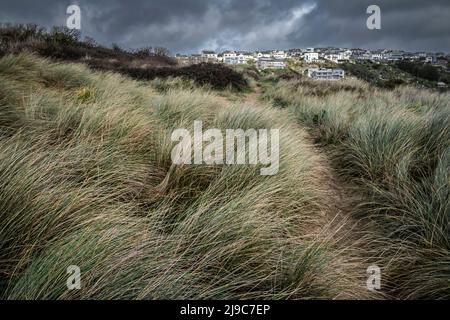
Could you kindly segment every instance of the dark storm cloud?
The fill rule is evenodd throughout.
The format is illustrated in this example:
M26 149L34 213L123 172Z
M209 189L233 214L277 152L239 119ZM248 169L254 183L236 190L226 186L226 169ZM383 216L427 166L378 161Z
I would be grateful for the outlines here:
M69 4L79 4L82 10L82 30L84 35L93 37L98 41L105 44L117 43L125 47L164 46L175 52L192 52L203 48L222 49L264 49L314 46L383 47L419 50L450 51L450 0L385 0L381 1L369 0L221 0L107 0L89 1L85 0L71 1L50 0L36 1L14 0L0 0L0 22L33 22L49 27L53 25L63 25L66 19L65 10ZM373 31L366 29L366 8L372 4L380 5L382 12L382 30Z
M292 43L303 43L313 45L343 45L376 48L384 47L414 50L450 51L450 1L444 0L423 1L419 0L386 0L382 1L366 0L353 1L343 0L319 0L314 10L304 18L303 29L296 29L289 37ZM368 16L365 12L367 7L372 4L380 5L382 16L382 29L374 31L364 27Z

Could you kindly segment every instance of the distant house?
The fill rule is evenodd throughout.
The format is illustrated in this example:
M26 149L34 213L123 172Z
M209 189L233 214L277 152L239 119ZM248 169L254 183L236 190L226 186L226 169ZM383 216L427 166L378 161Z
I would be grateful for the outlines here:
M190 57L191 64L196 64L204 62L203 58L201 54L192 54Z
M189 56L185 55L177 54L175 57L179 65L189 65L191 63L190 60Z
M419 59L422 58L426 58L428 54L425 52L417 52L416 55Z
M287 54L287 56L293 58L297 57L301 57L303 52L302 49L290 49Z
M372 53L371 58L372 61L382 61L384 58L384 54L382 53Z
M238 52L237 55L238 60L238 64L247 64L251 61L252 61L256 60L252 53L248 52Z
M347 54L343 53L330 53L332 54L328 54L324 55L324 58L327 60L337 63L350 60L349 59L349 57Z
M437 85L438 88L447 88L447 87L446 83L442 82L438 82Z
M240 65L247 64L249 60L254 58L252 56L246 53L242 52L229 51L225 51L223 54L223 63L231 65Z
M287 57L287 55L285 51L279 50L274 50L276 51L272 51L271 56L272 58L277 59L286 59Z
M311 68L307 70L307 76L313 79L320 80L340 80L344 78L345 74L344 70L338 69L315 68L314 68Z
M208 62L213 63L218 61L218 55L215 51L207 50L203 50L201 54L201 55L203 62Z
M350 58L351 60L362 61L371 59L371 55L370 51L365 50L361 49L353 49Z
M404 52L394 51L393 52L387 53L384 58L388 61L399 61L404 60Z
M191 56L178 54L175 57L179 65L188 65L197 64L203 62L203 59L201 55L200 54L196 54L190 55Z
M438 63L437 62L437 59L435 55L427 55L425 59L425 63L434 64Z
M308 63L312 63L318 61L319 59L319 54L316 52L307 52L305 53L304 54L304 61Z
M271 52L265 51L263 52L256 52L255 54L255 58L257 59L266 58L270 58L272 57Z
M263 58L262 58L258 60L258 65L257 63L258 68L262 70L269 69L284 69L286 66L284 59Z
M414 61L414 60L418 60L419 58L418 56L412 53L404 53L403 56L403 60Z
M339 59L339 55L337 54L325 54L324 57L325 59L330 61L335 62L337 63Z
M227 51L223 52L223 62L224 64L228 64L232 65L237 64L238 61L236 52L232 51Z

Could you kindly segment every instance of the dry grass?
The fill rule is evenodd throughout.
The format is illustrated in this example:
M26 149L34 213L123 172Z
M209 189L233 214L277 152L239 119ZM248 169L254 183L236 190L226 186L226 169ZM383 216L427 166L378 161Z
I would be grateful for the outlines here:
M407 87L401 87L391 91L374 89L359 81L348 80L340 82L283 82L266 92L265 97L277 106L281 100L290 114L295 116L299 123L306 126L319 144L326 147L333 160L333 164L347 181L351 181L366 198L354 212L355 218L370 220L380 235L377 251L385 261L382 267L388 281L387 292L399 298L449 299L450 295L450 103L450 95Z
M358 243L350 243L346 219L336 219L329 188L321 182L330 172L297 125L276 110L236 106L221 108L221 99L207 90L165 85L133 81L116 74L93 72L81 65L57 64L25 54L16 56L6 56L0 60L0 290L2 297L8 299L246 299L253 298L276 299L299 299L370 298L377 297L365 288L366 267L374 261L361 255ZM280 172L277 176L260 177L258 166L173 166L170 157L172 145L170 136L174 128L192 127L194 120L203 120L204 127L233 128L281 128ZM66 288L66 267L77 264L82 270L82 289L70 291Z

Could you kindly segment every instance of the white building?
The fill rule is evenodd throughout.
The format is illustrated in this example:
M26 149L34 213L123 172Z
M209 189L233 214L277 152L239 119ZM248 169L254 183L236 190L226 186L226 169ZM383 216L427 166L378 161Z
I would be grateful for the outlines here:
M437 61L436 56L432 55L428 55L427 57L426 55L425 62L425 63L436 64Z
M318 80L339 80L344 78L345 74L344 70L338 69L315 68L314 68L312 68L307 70L307 74L310 78Z
M273 57L271 58L278 59L286 59L287 57L287 55L285 51L280 50L276 50L274 51L273 51L271 55Z
M304 58L305 62L310 63L315 62L319 60L319 54L315 52L307 52L305 53L304 54Z
M355 49L351 51L353 52L352 53L350 57L351 60L360 60L358 61L365 60L370 60L371 58L371 52L367 50L359 49Z
M350 58L350 54L349 56L348 52L341 52L337 53L333 53L325 54L324 57L327 60L337 63L344 61L348 61Z
M232 51L225 51L223 54L223 62L224 64L228 64L232 65L237 64L238 61L236 52Z
M283 59L262 58L258 60L258 68L263 70L266 69L284 69L286 66L284 59Z
M348 50L344 50L346 51L341 52L341 57L342 59L340 60L347 60L347 61L351 59L352 54L352 50L346 49Z
M267 58L267 59L271 58L271 53L269 52L257 52L255 53L255 57L256 59Z
M384 60L384 54L380 53L372 53L371 58L372 61L379 61Z
M218 55L215 51L205 50L203 50L201 54L202 59L204 59L206 61L217 61Z
M327 60L337 63L341 60L341 54L328 54L324 55L325 56L323 57Z
M241 52L240 51L239 56L241 60L245 60L246 62L247 63L248 63L252 61L256 61L257 60L251 52Z
M232 51L227 51L223 53L223 63L231 65L238 65L247 64L249 61L255 59L250 54L242 52L236 53L238 52Z

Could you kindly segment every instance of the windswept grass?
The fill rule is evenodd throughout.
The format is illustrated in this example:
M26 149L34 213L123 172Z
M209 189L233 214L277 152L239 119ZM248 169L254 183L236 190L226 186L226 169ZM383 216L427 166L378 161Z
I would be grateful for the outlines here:
M308 127L317 142L326 147L340 173L358 186L359 191L365 194L367 200L355 212L356 217L371 220L382 235L384 245L377 249L386 262L381 266L388 281L386 289L398 298L448 299L450 295L450 104L450 95L407 87L401 87L391 91L370 88L364 83L352 79L341 82L281 82L275 87L266 91L265 98L274 102L281 101L298 122ZM316 89L320 84L320 95Z
M350 243L342 221L337 222L328 190L321 182L329 174L320 157L307 141L304 132L277 111L238 106L228 107L220 104L224 101L208 91L170 84L136 82L112 73L94 73L82 65L58 64L26 54L1 58L0 66L0 294L7 299L250 299L372 298L376 296L365 288L367 262L358 250L360 243ZM259 176L259 166L244 165L238 166L173 166L170 156L173 145L170 136L174 128L192 128L193 120L203 120L204 127L233 128L281 128L280 173L270 177ZM81 290L66 290L67 269L71 264L81 267ZM442 176L434 182L442 183Z

